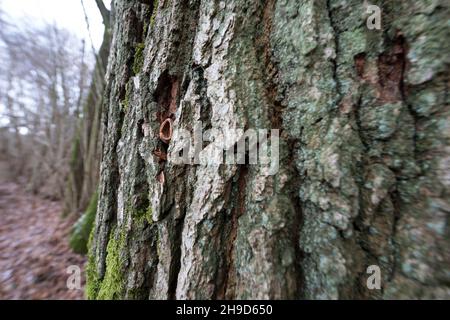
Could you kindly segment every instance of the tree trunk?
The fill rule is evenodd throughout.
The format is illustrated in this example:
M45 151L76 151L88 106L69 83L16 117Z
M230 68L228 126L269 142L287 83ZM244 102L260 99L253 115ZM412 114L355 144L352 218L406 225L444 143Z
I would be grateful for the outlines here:
M100 13L102 14L104 27L103 39L99 51L95 56L96 61L92 79L86 99L83 106L83 117L78 119L77 131L73 139L72 146L72 154L70 162L70 170L64 196L64 210L65 214L72 213L76 213L87 208L89 202L92 197L96 198L95 193L98 185L101 150L100 146L101 142L100 130L103 101L103 93L105 85L105 74L110 48L112 34L111 25L112 18L109 11L106 9L102 0L96 0Z
M157 2L117 0L103 111L103 144L98 209L90 247L87 294L89 298L162 299L293 299L450 298L449 201L449 93L450 35L447 21L450 14L449 1L372 1L382 9L381 30L367 28L367 2L330 0L202 1L161 0ZM204 128L280 129L279 171L273 176L261 166L248 164L208 165L177 165L164 159L163 152L173 157L181 129L192 131L199 120ZM381 290L369 289L367 268L373 264L381 268ZM173 138L167 143L160 140L160 124L167 118L173 119Z

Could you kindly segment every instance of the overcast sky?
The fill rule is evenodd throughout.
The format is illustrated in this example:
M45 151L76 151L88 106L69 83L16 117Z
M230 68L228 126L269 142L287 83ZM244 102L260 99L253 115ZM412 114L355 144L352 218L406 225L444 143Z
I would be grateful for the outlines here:
M91 43L84 15L81 0L0 0L0 7L7 17L10 22L19 24L24 23L28 23L31 25L37 25L44 22L53 23L70 31L81 39L85 39L86 43L89 47ZM94 49L98 50L102 41L104 27L102 21L102 19L94 0L83 0L87 12ZM1 116L4 111L4 107L0 102L0 126L6 124L7 119ZM110 0L104 0L105 5L110 8Z
M88 45L90 42L82 7L81 0L0 0L0 6L7 15L14 20L21 21L23 17L31 24L36 24L45 21L51 23L55 22L59 26L66 28L81 38L85 39ZM94 46L97 50L101 44L103 32L103 26L100 14L94 0L83 0L88 16ZM109 9L109 0L105 0L105 4Z

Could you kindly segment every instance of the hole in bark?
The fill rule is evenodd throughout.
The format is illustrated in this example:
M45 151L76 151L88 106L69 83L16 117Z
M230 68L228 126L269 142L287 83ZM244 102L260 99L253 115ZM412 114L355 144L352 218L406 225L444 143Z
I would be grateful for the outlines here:
M164 71L159 78L158 83L154 96L159 108L158 116L160 123L164 121L167 118L172 116L176 112L177 108L177 100L179 88L179 82L177 77L169 75L167 71Z
M363 77L364 73L366 57L366 55L365 51L354 56L354 61L356 70L358 77Z
M385 102L394 102L402 100L402 96L403 76L406 64L406 55L407 51L405 38L400 33L394 40L392 51L381 54L378 59L378 72L380 99Z

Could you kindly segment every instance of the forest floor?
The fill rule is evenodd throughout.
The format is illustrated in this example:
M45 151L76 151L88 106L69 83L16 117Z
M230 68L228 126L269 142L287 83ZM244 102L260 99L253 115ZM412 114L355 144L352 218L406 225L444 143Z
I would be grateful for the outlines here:
M68 244L68 238L74 219L61 219L61 204L35 195L28 194L20 184L2 179L0 174L0 299L84 299L84 290L68 289L66 283L71 274L67 273L67 268L72 265L78 265L81 269L82 289L84 286L84 273L85 257L72 252Z

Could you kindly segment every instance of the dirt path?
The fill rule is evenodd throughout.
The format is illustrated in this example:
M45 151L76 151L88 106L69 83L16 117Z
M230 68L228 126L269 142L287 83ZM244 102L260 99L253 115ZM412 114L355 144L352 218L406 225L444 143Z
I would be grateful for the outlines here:
M50 201L26 193L20 186L13 182L0 182L0 299L83 299L84 295L82 290L69 290L65 284L70 274L66 274L66 268L71 265L78 265L84 271L85 258L71 252L67 240L73 221L60 219L61 205L57 202ZM84 273L82 279L84 283Z

